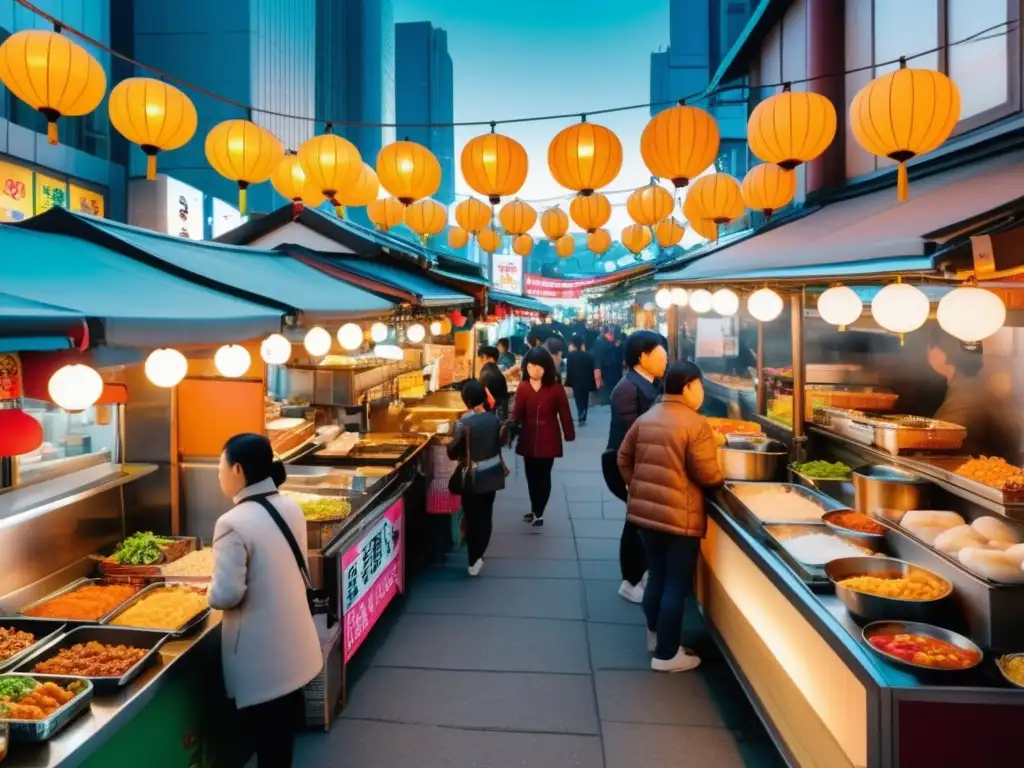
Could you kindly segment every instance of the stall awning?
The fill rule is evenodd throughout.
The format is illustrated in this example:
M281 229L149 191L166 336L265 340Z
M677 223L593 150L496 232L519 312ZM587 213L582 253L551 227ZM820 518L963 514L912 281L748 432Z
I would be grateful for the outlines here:
M418 305L426 307L461 306L473 303L472 297L454 290L430 278L433 270L407 269L377 260L371 260L354 257L344 257L320 255L313 257L330 268L332 274L342 273L391 287L411 297Z
M50 351L71 348L74 344L72 336L79 336L85 332L86 317L79 312L51 304L29 300L6 293L0 293L0 352L33 351Z
M545 314L549 314L553 311L551 307L533 298L516 294L491 289L488 293L488 299L492 302L498 302L506 304L513 308Z
M719 279L764 279L787 276L818 278L855 274L882 274L905 270L932 270L938 245L927 238L927 234L1003 206L1020 197L1024 184L1024 151L981 161L912 181L909 202L899 203L893 187L828 205L792 222L715 251L680 268L657 276L660 282L712 281Z
M219 343L257 338L280 329L282 311L231 296L172 275L115 251L77 237L34 231L21 226L1 225L0 230L0 284L5 292L22 301L46 304L59 301L58 307L103 321L105 343L112 346L149 346Z

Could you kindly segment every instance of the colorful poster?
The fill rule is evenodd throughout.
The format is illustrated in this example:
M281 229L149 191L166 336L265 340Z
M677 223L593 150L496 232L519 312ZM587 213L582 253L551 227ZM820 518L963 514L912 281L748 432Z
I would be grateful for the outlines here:
M168 176L163 177L166 191L166 232L188 239L197 240L204 240L204 230L203 193L197 189Z
M35 173L35 203L34 210L35 214L43 213L53 207L58 206L66 209L69 207L67 185L66 181L46 176L40 173Z
M492 254L492 275L491 279L493 287L498 290L522 296L523 284L523 259L517 255L497 254Z
M404 501L399 498L358 543L342 555L344 658L346 664L365 640L387 606L396 595L404 591L403 548Z
M69 183L70 210L77 213L84 213L99 217L105 216L105 200L103 195L90 189L85 188Z
M616 279L607 277L597 278L567 279L557 278L549 278L527 273L525 277L525 294L530 297L541 298L552 298L573 299L581 297L583 289L593 287Z
M33 215L33 171L10 163L0 161L0 222L15 222L23 220Z

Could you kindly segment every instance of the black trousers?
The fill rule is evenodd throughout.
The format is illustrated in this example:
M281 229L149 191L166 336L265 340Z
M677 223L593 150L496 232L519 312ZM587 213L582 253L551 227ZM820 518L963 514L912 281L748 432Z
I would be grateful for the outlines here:
M538 518L542 517L550 497L552 485L551 475L554 462L554 458L532 458L524 457L523 461L527 481L532 513Z
M585 423L587 416L590 394L589 390L581 388L573 388L573 394L576 406L578 423Z
M300 689L284 696L252 706L239 709L243 729L256 755L258 768L291 768L295 735L300 726L304 703L303 693Z
M466 532L468 555L468 564L471 566L484 556L491 537L493 521L493 508L496 492L481 494L467 494L462 496L462 505L466 523Z
M620 539L619 561L623 579L635 587L640 582L647 567L647 558L639 527L627 520L624 524Z

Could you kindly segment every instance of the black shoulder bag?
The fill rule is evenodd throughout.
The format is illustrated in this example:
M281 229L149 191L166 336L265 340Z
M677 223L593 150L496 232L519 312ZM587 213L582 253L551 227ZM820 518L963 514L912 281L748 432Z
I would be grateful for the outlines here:
M268 495L260 495L246 498L245 501L254 501L262 506L268 513L277 526L288 543L296 562L306 588L307 601L312 615L328 613L328 598L327 589L314 589L305 558L292 531L279 512L269 500Z

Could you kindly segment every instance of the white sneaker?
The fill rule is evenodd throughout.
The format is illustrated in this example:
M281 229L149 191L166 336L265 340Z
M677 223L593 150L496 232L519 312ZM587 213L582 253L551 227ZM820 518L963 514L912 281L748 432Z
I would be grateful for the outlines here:
M644 591L642 586L638 585L635 586L624 580L621 585L618 591L619 595L628 601L638 604L642 604Z
M645 628L646 634L646 639L647 651L651 653L655 652L657 643L657 633Z
M640 582L640 585L645 591L647 586L648 582L649 571L645 571Z
M697 656L686 653L685 649L680 647L675 656L669 660L662 660L655 658L651 660L651 670L660 672L673 673L689 671L698 667L702 660Z
M483 559L479 558L473 565L469 566L467 570L469 575L475 577L479 575L483 567L484 563Z

